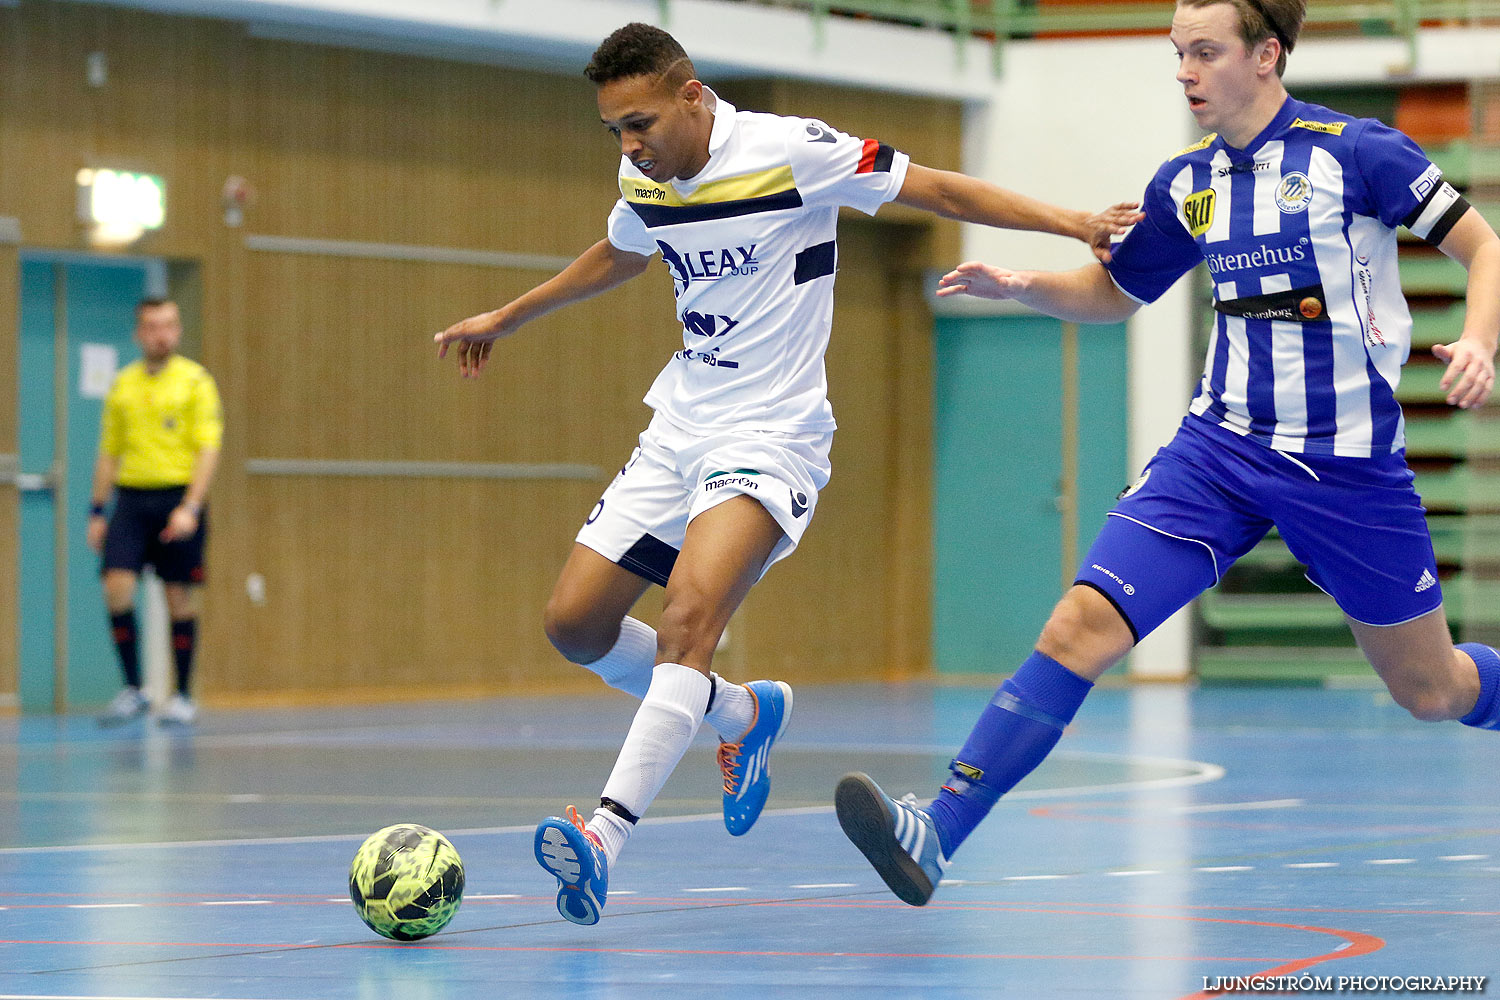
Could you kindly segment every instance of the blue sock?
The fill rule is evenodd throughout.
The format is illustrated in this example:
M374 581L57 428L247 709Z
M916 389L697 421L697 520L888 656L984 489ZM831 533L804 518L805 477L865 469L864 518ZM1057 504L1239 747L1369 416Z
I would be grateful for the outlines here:
M1474 661L1478 670L1481 688L1476 705L1470 713L1458 720L1465 725L1485 729L1500 729L1500 675L1500 653L1482 643L1460 643L1457 648L1468 654Z
M1035 650L1011 678L1005 681L978 720L956 759L951 763L952 777L929 808L945 855L948 859L986 815L1000 797L1034 769L1049 754L1093 685L1044 654Z

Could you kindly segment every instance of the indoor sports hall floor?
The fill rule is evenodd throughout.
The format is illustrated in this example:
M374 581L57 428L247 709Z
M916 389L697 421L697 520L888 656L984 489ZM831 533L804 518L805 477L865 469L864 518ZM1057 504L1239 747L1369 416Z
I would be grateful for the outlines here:
M604 922L576 928L555 914L552 883L532 860L532 828L540 817L594 800L632 714L623 696L425 704L344 710L207 712L195 733L168 734L149 724L102 732L87 717L6 719L0 759L14 781L0 788L0 997L283 998L788 997L946 996L1188 998L1221 978L1272 972L1327 976L1489 976L1500 967L1500 734L1414 722L1374 690L1142 687L1096 691L1056 754L966 843L939 894L922 910L896 902L840 833L829 803L843 771L864 768L894 792L931 793L989 690L915 686L803 688L775 765L772 804L750 835L736 841L721 828L711 739L702 734L613 872ZM379 940L358 921L345 894L348 860L368 832L404 820L444 829L466 860L467 898L448 930L419 944Z

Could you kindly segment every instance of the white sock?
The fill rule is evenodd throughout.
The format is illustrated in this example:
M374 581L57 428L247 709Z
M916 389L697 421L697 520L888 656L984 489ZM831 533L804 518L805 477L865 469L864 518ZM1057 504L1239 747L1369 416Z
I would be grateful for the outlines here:
M645 697L651 684L657 649L657 636L655 630L641 621L627 616L622 620L619 637L608 653L596 660L583 666L597 674L610 686L641 699Z
M609 865L611 869L634 828L633 824L604 808L598 808L586 826L586 830L595 834L600 840Z
M716 673L712 708L705 714L705 720L725 742L736 742L746 733L754 722L756 711L756 700L745 685L730 683Z
M703 720L710 687L708 676L681 664L663 663L655 667L651 684L629 730L614 768L603 790L602 796L613 800L638 818L644 814L689 746Z

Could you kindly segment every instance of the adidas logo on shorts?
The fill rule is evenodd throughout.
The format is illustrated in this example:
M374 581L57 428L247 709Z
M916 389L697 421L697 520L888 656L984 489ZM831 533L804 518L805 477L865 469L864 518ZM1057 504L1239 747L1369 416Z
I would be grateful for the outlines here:
M1421 593L1429 589L1437 584L1437 580L1429 570L1425 569L1422 574L1414 589L1414 592Z

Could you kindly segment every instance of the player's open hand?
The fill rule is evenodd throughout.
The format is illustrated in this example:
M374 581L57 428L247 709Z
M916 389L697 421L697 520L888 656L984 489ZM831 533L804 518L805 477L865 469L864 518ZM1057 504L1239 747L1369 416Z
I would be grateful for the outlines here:
M466 318L434 336L434 341L438 346L438 358L446 358L450 346L456 346L460 376L468 378L477 377L487 364L495 341L509 332L501 309Z
M1108 263L1112 260L1111 241L1114 236L1121 235L1144 218L1138 202L1127 202L1114 205L1084 220L1084 241L1088 243L1100 263Z
M1022 274L976 261L964 262L940 278L936 294L941 297L963 294L992 299L1010 299L1019 297L1025 290L1027 284Z
M1462 338L1454 343L1434 345L1432 349L1434 355L1448 366L1439 384L1447 393L1447 403L1463 409L1473 409L1483 406L1491 394L1495 379L1494 355L1473 341Z

